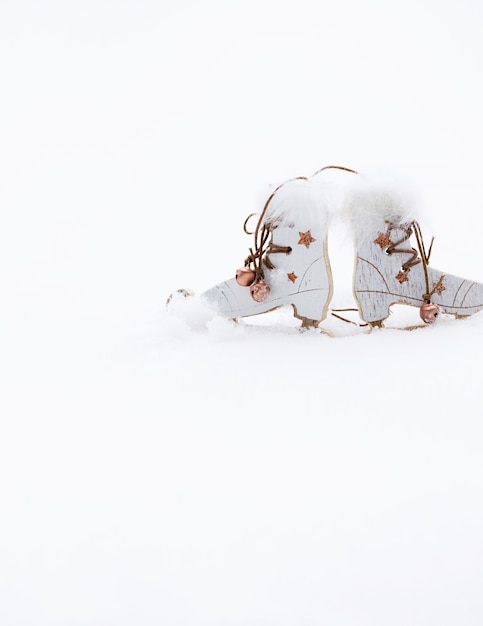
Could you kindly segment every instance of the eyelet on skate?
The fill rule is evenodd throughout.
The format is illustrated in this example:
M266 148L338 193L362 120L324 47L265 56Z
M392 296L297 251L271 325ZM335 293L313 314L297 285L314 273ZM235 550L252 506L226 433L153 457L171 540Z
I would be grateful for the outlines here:
M389 247L384 249L384 253L388 256L389 256L393 253L392 252L389 248Z
M290 247L288 247L286 253L288 255L290 255L292 252L292 248Z

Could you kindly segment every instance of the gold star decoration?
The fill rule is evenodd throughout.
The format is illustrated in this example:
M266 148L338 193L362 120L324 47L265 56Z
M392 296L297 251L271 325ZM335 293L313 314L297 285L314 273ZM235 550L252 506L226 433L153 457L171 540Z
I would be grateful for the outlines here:
M299 231L300 239L297 244L300 244L305 245L308 249L311 244L312 243L316 241L311 235L311 231L309 229L307 232L303 233Z
M287 275L289 280L293 283L295 283L295 282L298 277L294 274L296 273L292 272L288 274Z
M377 244L383 249L387 248L392 242L390 237L388 233L385 233L379 232L377 238L373 242Z
M396 276L396 278L402 285L404 282L408 282L409 280L407 273L401 270Z

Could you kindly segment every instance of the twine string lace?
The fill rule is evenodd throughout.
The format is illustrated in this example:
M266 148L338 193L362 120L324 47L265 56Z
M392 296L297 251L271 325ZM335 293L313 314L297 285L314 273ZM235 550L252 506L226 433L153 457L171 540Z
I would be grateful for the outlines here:
M422 235L421 229L418 223L414 221L414 230L423 266L424 274L425 278L426 292L422 297L425 303L427 304L431 303L432 296L441 289L445 275L443 273L430 291L429 283L428 266L434 240L433 236L427 253L426 251Z
M405 232L405 236L393 243L390 243L386 249L387 254L397 253L404 254L409 254L410 258L402 264L401 269L405 273L418 264L422 262L426 290L422 297L423 301L429 305L432 297L442 286L444 276L443 274L434 286L430 291L428 268L431 253L434 241L434 237L432 237L430 245L427 251L424 242L421 227L417 221L413 221L409 225L401 226L394 224L390 224L388 228L392 229L397 227L402 228ZM412 248L401 248L400 246L410 239L414 232L418 249Z

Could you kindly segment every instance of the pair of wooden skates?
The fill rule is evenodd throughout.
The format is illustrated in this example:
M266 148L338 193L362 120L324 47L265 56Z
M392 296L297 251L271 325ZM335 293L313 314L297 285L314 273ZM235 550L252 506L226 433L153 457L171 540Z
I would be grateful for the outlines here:
M352 231L356 249L353 285L353 292L361 320L370 327L381 326L389 316L391 304L404 304L420 308L421 319L426 323L433 323L441 313L467 317L483 309L483 285L429 268L430 247L426 250L420 228L396 193L370 184L354 170L337 166L330 166L319 171L309 178L294 178L276 188L264 205L253 232L249 232L246 220L244 227L246 233L255 237L244 264L233 277L200 294L223 316L234 319L258 315L286 305L292 305L295 317L300 319L304 328L316 327L326 318L333 292L332 274L328 254L328 232L331 213L329 188L333 183L324 182L322 172L331 169L346 171L357 183L349 186L339 209Z

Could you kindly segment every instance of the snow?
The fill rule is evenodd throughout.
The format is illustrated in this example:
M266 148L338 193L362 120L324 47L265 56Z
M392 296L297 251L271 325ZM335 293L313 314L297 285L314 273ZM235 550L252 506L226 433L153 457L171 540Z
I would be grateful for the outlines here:
M418 187L424 216L420 221L427 242L435 234L431 266L481 283L482 180L481 175L481 6L476 2L334 3L249 0L243 3L125 1L42 2L21 0L0 4L1 265L0 622L8 626L426 626L481 625L483 618L483 484L480 347L483 343L482 314L461 321L444 316L437 324L409 332L397 328L420 321L414 308L396 306L388 328L373 331L329 317L320 330L301 331L288 308L234 325L206 307L198 294L234 274L253 243L241 228L248 213L259 211L272 186L334 163L361 171L389 172ZM329 250L336 280L332 308L351 307L352 248L344 230L334 226ZM169 295L182 287L196 294L164 307Z

